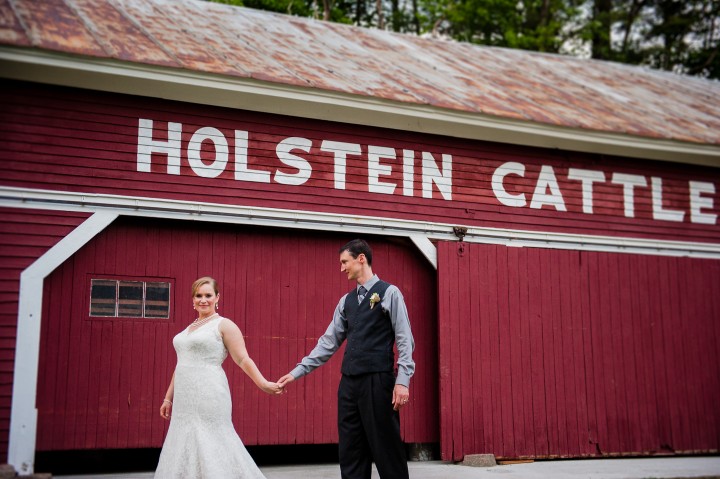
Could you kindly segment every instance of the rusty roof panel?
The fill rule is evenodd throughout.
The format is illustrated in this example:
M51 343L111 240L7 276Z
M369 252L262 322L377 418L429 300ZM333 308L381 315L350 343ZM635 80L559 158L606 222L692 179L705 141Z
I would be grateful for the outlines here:
M263 38L249 36L243 25L245 17L237 14L238 9L230 8L226 5L201 3L192 5L192 18L183 18L185 28L191 29L199 34L202 42L224 57L235 70L235 76L249 77L266 81L302 86L308 86L308 82L279 64L271 57L264 55L262 51L255 48L254 44Z
M193 0L0 0L0 43L117 59L122 61L169 66L200 72L251 78L267 82L326 90L413 104L571 128L718 145L720 141L720 83L621 64L423 38Z
M74 0L72 4L77 14L92 33L95 38L114 59L169 66L180 66L178 62L164 51L158 44L135 24L132 19L125 15L119 7L103 0Z
M357 64L359 72L355 80L366 82L375 76L374 72L382 71L387 80L393 82L393 86L386 95L381 91L371 93L375 96L395 100L395 92L398 88L405 94L413 96L421 103L449 109L466 110L473 108L469 103L465 103L462 97L449 94L431 66L424 61L418 61L405 51L405 44L392 41L397 37L381 31L357 29L353 34L353 42L346 41L347 30L343 25L329 24L326 29L332 34L319 36L317 40L326 49L333 49L344 59L350 59Z
M308 85L317 88L367 96L372 96L416 103L423 102L422 98L405 93L395 80L385 75L368 75L368 70L355 58L344 55L335 48L322 44L324 36L332 34L325 29L325 23L319 21L286 17L271 13L249 10L241 15L242 19L232 26L243 31L236 30L247 42L252 43L261 56L266 56L306 80ZM297 24L310 27L306 29L297 28ZM343 38L334 38L333 42L337 41L344 42ZM278 23L278 17L287 19Z
M74 10L61 0L51 0L36 2L11 0L15 11L32 45L43 49L63 51L82 55L99 56L108 56L102 46L98 44Z
M22 46L27 46L31 44L21 24L19 19L13 10L8 0L0 0L0 43L17 45Z
M195 14L194 8L186 2L177 2L137 1L117 1L124 14L133 21L144 34L150 38L164 50L168 56L172 57L184 68L191 70L204 71L226 75L233 75L237 72L222 56L213 50L203 41L204 33L204 28L194 29L185 28L183 24L187 16Z

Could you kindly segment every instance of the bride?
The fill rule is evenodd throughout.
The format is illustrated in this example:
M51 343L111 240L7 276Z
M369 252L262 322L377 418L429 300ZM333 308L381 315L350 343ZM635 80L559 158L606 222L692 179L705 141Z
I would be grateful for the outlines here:
M173 342L177 355L177 365L160 409L160 415L168 421L172 417L155 474L155 479L206 478L260 479L264 477L245 448L232 423L230 389L222 365L229 351L232 358L260 389L269 394L282 394L284 389L276 383L267 381L247 353L242 333L236 324L216 312L220 296L217 282L211 277L202 277L192 284L193 305L199 315L187 328L173 338Z

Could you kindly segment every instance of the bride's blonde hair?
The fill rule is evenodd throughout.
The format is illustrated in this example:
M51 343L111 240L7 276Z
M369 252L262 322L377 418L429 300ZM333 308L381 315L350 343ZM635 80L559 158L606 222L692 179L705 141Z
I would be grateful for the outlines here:
M196 296L195 295L200 287L206 284L210 284L214 290L216 295L219 294L219 287L218 283L214 278L207 276L197 279L192 285L192 296Z

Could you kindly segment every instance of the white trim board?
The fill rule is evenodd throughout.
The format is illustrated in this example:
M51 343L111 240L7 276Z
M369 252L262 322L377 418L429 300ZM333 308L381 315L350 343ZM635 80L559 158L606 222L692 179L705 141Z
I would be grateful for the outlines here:
M242 206L114 195L56 191L8 187L0 186L0 207L28 208L85 212L90 213L105 211L122 215L241 224L326 231L342 231L364 234L411 237L417 235L430 240L459 241L453 232L453 227L463 225L305 211ZM637 238L527 231L497 228L469 227L463 240L472 243L500 244L517 247L533 247L670 256L681 256L720 259L720 244L682 241L672 241ZM427 242L412 240L432 263L432 253L426 252Z
M149 97L283 115L477 140L528 146L720 167L720 145L702 144L559 126L511 119L471 112L464 112L425 105L398 102L344 93L185 70L35 49L0 46L0 77L4 78Z
M43 282L47 276L117 218L117 213L104 211L95 213L51 248L21 273L20 282L17 333L14 363L14 372L8 453L8 462L21 475L33 474L37 426L37 411L36 404L42 308Z

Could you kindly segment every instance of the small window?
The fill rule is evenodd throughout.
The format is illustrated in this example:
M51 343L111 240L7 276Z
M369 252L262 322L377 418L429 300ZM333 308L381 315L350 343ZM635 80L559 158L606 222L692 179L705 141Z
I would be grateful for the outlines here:
M144 318L163 319L169 318L170 304L170 282L151 282L127 280L91 279L90 310L90 317Z

